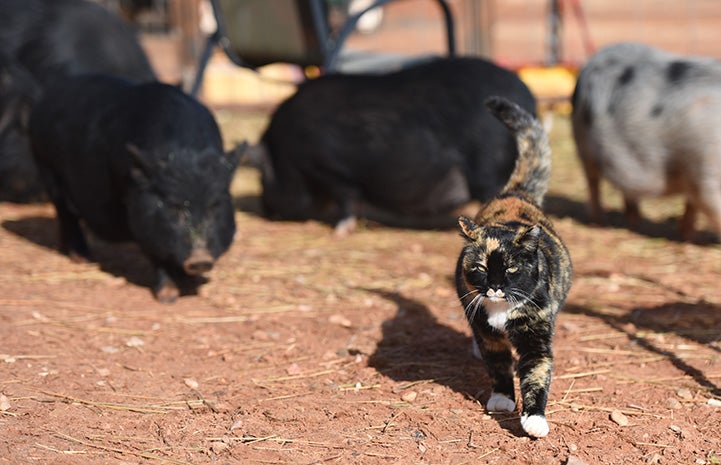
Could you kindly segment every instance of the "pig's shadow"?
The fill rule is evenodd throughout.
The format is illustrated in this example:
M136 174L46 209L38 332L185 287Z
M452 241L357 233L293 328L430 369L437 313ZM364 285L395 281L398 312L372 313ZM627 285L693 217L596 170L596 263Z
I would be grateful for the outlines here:
M671 217L661 221L652 221L644 217L637 228L631 228L623 212L619 210L605 210L605 224L596 226L600 228L606 227L630 230L642 235L653 238L662 238L677 242L682 242L679 226L679 218ZM587 225L592 225L585 203L554 195L548 195L544 201L544 210L551 215L561 218L569 217ZM712 232L704 230L696 230L694 243L701 245L713 244L718 242L715 236Z
M679 218L671 217L661 221L653 221L643 217L637 229L629 225L623 212L619 210L607 210L605 214L605 221L603 225L596 225L590 220L585 203L554 195L548 195L544 202L544 210L551 215L560 218L571 218L584 224L604 228L626 229L651 238L661 238L676 242L683 242L679 228ZM441 223L437 220L429 225L417 224L417 220L410 220L397 216L374 216L370 214L363 216L364 221L396 228L422 230L426 229L443 230L453 230L456 226L455 217L448 219L445 223ZM237 210L271 221L264 213L260 195L247 194L233 197L234 205ZM697 230L693 242L700 245L718 244L718 240L712 232L705 230ZM331 225L335 224L330 213L327 217L314 219Z
M245 194L243 195L237 195L233 197L233 205L236 210L261 218L265 218L260 194L255 195L253 194Z
M99 266L101 270L112 275L125 278L129 283L151 289L156 285L157 275L151 263L142 253L137 244L129 242L112 243L99 240L85 229L88 242L94 260ZM28 217L16 220L6 220L2 222L2 228L33 243L59 254L58 227L56 219L51 217ZM187 282L180 283L183 295L194 294L198 285L201 281Z
M382 340L378 343L375 351L369 358L369 365L388 378L408 384L427 381L446 386L470 400L462 408L483 409L475 400L486 401L491 391L491 383L482 361L475 359L471 353L472 337L439 322L427 307L421 302L404 296L397 292L380 289L363 289L396 304L397 308L395 316L382 324ZM517 413L499 414L493 413L499 424L516 436L525 436L520 424Z

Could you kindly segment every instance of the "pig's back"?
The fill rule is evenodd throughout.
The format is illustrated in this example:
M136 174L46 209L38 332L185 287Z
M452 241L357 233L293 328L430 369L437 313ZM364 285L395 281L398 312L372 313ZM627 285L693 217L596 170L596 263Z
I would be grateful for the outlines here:
M100 5L90 1L70 0L1 0L0 5L0 50L17 59L45 86L58 77L66 75L77 75L87 73L102 73L144 82L156 80L155 74L133 30L118 17Z
M54 199L60 198L98 234L106 239L117 240L130 239L122 197L125 191L126 173L129 166L129 158L125 156L117 160L113 158L122 152L103 150L116 138L109 134L104 124L116 115L116 102L123 99L130 87L124 82L112 79L97 81L87 78L72 78L58 81L46 91L43 97L35 107L30 122L30 138L35 161L47 187L56 192L49 192Z
M222 141L220 131L214 118L208 109L195 99L172 86L157 82L134 86L128 95L127 100L119 102L117 108L122 117L117 118L119 125L117 132L141 148L154 148L160 152L164 150L171 151L181 148L189 152L202 151L210 147L216 151L218 155L222 152Z
M683 57L635 43L623 43L610 46L598 52L582 69L573 98L573 129L580 157L597 161L610 181L625 190L654 195L675 192L682 188L682 179L696 176L695 170L719 157L715 148L721 144L721 65L715 60L697 57Z
M495 194L505 182L514 163L516 154L515 143L506 128L485 109L484 100L491 95L505 95L535 115L535 100L528 89L515 74L484 60L465 58L437 60L388 75L329 75L302 84L295 95L281 104L275 112L263 139L275 164L291 164L309 176L320 166L334 177L377 188L379 180L410 166L426 166L434 177L456 165L467 178L472 197L486 199Z
M61 183L62 194L99 235L111 239L123 239L127 235L125 195L131 182L130 171L134 163L131 152L139 151L150 172L145 173L149 182L159 183L168 178L195 179L196 171L204 168L204 160L222 155L222 139L214 118L204 106L178 89L162 83L135 84L109 76L91 75L60 79L50 87L36 107L31 118L30 132L34 155L41 170Z
M93 160L107 162L107 153L96 153L95 146L99 140L108 140L108 123L116 119L119 113L119 102L126 101L130 94L131 85L123 80L111 78L91 76L58 79L47 89L35 107L30 120L30 133L36 155L40 162L53 167L66 174L74 167L90 165Z

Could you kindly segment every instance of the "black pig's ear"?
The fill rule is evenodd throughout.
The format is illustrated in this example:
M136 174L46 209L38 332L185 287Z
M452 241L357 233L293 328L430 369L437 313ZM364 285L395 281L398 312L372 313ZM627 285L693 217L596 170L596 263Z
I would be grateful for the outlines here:
M235 170L240 162L242 158L244 158L247 151L248 145L249 145L247 141L243 141L242 143L238 144L233 148L223 154L222 161L223 165L227 167L231 171Z
M151 168L147 161L145 160L141 149L132 143L127 143L126 148L130 154L132 159L130 170L131 177L137 182L146 182L150 176Z
M246 150L245 158L244 156L243 160L244 163L259 170L263 177L263 181L269 183L275 182L275 174L272 159L266 145L262 141L250 147Z

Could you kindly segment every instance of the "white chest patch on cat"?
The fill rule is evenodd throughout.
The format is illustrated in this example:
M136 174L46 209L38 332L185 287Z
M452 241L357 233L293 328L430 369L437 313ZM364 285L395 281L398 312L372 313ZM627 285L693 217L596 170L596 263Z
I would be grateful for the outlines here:
M505 324L508 318L509 313L513 308L510 303L506 300L486 298L482 304L488 315L488 321L489 325L501 331L505 331Z

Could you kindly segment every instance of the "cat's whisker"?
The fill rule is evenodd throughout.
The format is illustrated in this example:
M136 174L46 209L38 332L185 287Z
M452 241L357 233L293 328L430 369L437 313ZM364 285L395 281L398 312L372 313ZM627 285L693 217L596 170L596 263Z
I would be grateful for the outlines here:
M468 305L465 310L465 313L469 321L473 321L484 299L483 295L479 294L479 295L475 296ZM471 311L469 314L469 309Z
M537 303L533 301L530 294L521 289L517 288L511 288L509 291L509 296L515 298L520 296L524 304L528 303L534 306L537 310L543 310Z
M474 303L479 296L475 296L465 307L464 309L464 313L468 316L469 314L469 310L474 304ZM468 295L467 293L466 295Z
M467 297L475 293L476 293L480 292L476 290L472 290L465 294L460 300L462 301ZM479 296L474 296L470 301L468 305L474 301Z
M476 289L473 289L471 290L459 298L461 300L462 300L466 297L474 293L479 293L480 291Z
M527 292L520 288L516 287L512 287L507 290L508 295L517 298L521 297L519 298L527 299L529 298L529 294Z
M465 308L465 313L469 321L472 321L475 317L484 299L482 294L478 293L469 303Z
M485 301L485 297L481 295L480 298L479 300L478 298L478 302L475 307L473 315L473 319L475 319L475 317L479 310L482 306L484 301Z

